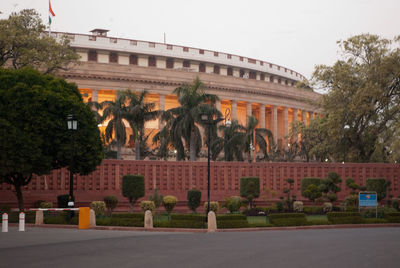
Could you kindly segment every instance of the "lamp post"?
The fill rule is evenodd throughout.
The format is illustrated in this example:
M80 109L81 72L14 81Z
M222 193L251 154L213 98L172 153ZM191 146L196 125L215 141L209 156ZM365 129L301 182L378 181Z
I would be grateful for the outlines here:
M73 194L73 176L74 174L72 168L73 170L74 156L74 132L77 130L78 124L76 117L75 118L74 114L69 114L67 117L67 124L68 130L72 132L71 134L72 138L72 145L71 143L72 149L72 153L70 161L70 182L69 197L69 201L73 202L74 199Z
M343 128L343 165L346 161L346 132L350 127L350 126L346 124Z
M207 203L208 201L207 210L207 216L210 210L210 154L211 132L211 126L216 124L221 121L225 119L220 117L214 120L212 114L202 114L201 116L201 120L204 124L208 126L208 144L207 163L208 161L207 170Z

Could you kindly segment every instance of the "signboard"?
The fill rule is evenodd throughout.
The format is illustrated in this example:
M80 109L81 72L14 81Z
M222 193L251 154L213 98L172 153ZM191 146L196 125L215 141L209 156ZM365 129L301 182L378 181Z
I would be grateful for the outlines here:
M377 207L377 193L375 192L360 192L359 195L359 207Z

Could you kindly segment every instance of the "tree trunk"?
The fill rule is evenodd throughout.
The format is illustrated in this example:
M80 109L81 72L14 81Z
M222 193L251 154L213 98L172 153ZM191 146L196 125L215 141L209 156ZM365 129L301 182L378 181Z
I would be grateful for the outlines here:
M196 153L196 139L194 131L191 131L190 142L190 161L195 161L197 160Z
M138 138L136 138L135 141L135 158L136 160L140 160L141 159L140 154L140 142Z
M133 212L134 202L133 200L129 200L129 204L130 208L129 206L129 212L133 213L131 212Z
M122 149L121 142L119 141L117 141L117 159L122 159L122 151L121 153Z
M21 187L21 185L14 185L15 187L15 193L17 197L18 201L18 206L20 211L24 211L24 204L22 192Z

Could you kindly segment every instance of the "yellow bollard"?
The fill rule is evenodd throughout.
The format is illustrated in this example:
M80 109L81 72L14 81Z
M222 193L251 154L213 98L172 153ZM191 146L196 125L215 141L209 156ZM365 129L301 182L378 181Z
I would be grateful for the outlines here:
M90 227L90 208L88 207L80 207L79 210L79 229L89 229Z

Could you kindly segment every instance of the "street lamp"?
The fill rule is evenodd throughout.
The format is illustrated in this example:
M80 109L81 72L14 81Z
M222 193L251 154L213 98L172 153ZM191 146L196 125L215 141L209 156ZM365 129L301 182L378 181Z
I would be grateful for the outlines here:
M69 197L69 201L71 202L73 202L74 198L73 197L73 177L74 173L73 172L74 152L74 133L71 133L72 142L71 147L72 145L72 155L70 161L70 182ZM68 130L72 132L76 131L78 127L78 123L76 117L73 115L75 114L69 114L67 117L67 124ZM73 207L73 203L72 203L72 207Z
M346 124L343 128L343 165L346 161L346 132L350 127L350 126Z
M208 126L208 150L207 159L208 163L207 170L207 200L208 204L207 209L207 216L210 210L210 155L211 131L211 126L216 124L225 119L220 117L216 119L213 119L213 115L211 114L202 114L200 118L203 123L204 124Z

